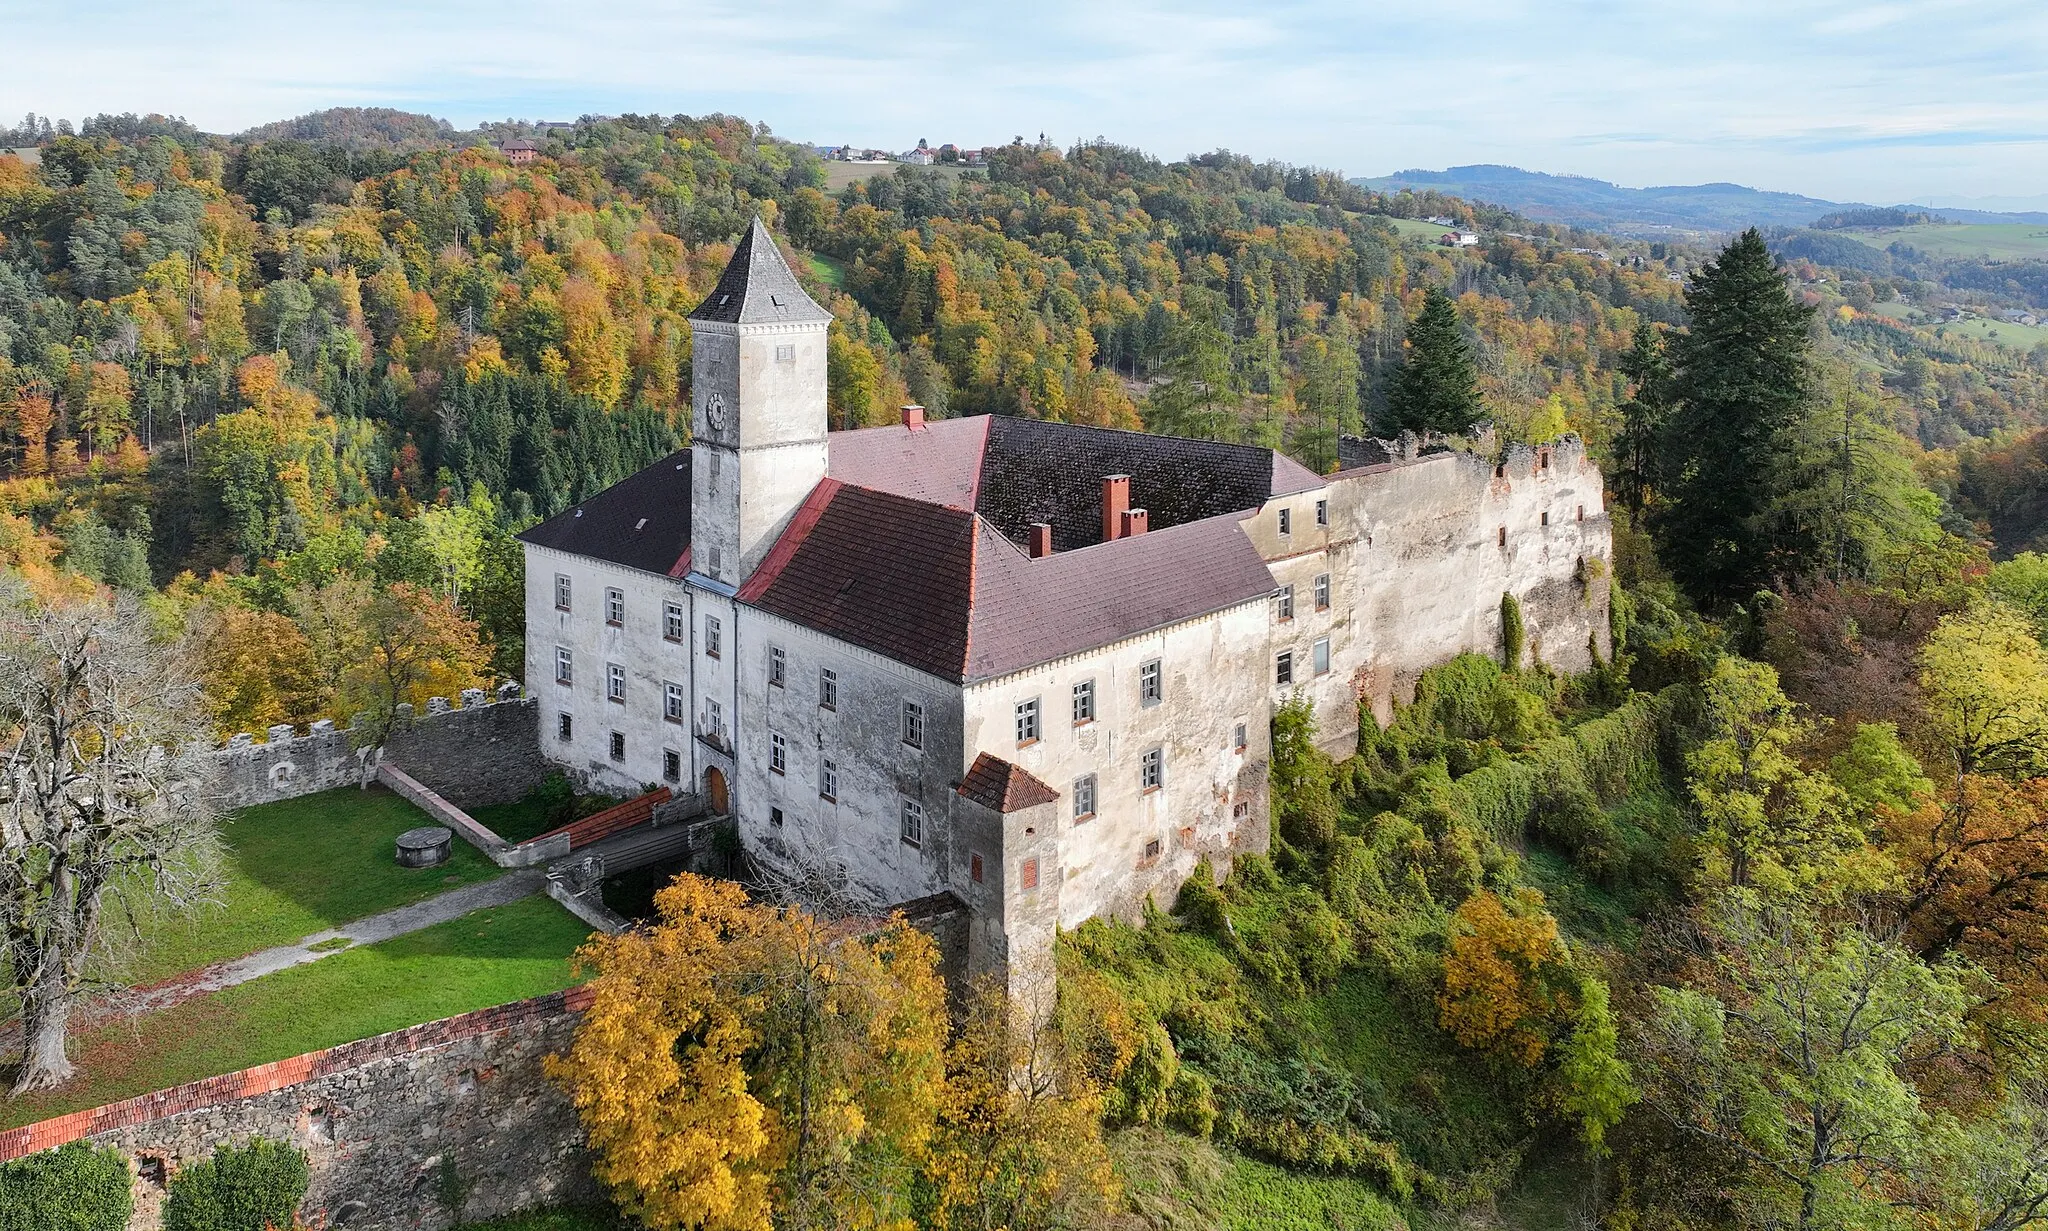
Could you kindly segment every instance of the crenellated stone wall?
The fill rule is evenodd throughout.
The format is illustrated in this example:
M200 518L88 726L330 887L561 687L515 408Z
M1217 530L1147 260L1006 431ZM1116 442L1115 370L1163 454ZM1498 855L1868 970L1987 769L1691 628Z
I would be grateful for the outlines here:
M353 734L365 721L359 714L353 727L340 727L330 720L317 721L304 736L288 725L273 726L259 744L251 734L238 734L214 753L220 772L221 807L230 810L373 781L380 761L389 760L460 808L518 800L540 783L554 768L540 753L534 700L520 697L518 684L506 684L494 696L482 689L465 690L457 707L444 698L431 698L424 713L416 715L410 705L400 705L391 731L381 747L359 746Z

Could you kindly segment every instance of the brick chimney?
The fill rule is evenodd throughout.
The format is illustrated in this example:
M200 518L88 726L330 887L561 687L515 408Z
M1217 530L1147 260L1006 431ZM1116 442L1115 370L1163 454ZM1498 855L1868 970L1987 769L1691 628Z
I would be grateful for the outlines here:
M1121 516L1120 537L1131 537L1145 533L1149 522L1148 511L1144 509L1125 510Z
M1127 473L1103 477L1102 527L1102 537L1104 541L1112 541L1122 536L1125 528L1123 521L1124 514L1129 510L1130 494L1130 477Z
M1040 522L1030 524L1029 556L1034 559L1053 555L1053 529L1049 523Z
M923 430L925 426L925 409L919 404L905 404L900 409L902 425L907 429L913 431Z

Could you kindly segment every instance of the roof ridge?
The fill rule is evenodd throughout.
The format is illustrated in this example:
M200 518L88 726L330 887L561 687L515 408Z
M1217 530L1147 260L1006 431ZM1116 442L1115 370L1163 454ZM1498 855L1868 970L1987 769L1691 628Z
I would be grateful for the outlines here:
M818 524L824 510L844 484L828 476L820 480L799 507L760 564L737 591L736 597L743 602L755 602L777 578Z

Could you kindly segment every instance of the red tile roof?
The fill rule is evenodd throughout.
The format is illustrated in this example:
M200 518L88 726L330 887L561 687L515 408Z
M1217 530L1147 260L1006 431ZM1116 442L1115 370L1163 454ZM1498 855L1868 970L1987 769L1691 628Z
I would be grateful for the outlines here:
M1005 814L1056 801L1060 793L1023 768L983 751L977 757L957 791L961 796L998 813Z
M540 835L529 842L536 842L556 834L568 834L572 850L651 821L655 808L672 798L670 788L662 787L654 791Z

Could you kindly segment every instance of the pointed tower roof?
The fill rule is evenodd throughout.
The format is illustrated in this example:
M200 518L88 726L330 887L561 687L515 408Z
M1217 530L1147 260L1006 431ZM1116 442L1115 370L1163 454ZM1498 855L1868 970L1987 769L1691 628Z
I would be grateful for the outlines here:
M689 315L691 320L743 325L754 324L832 321L832 315L813 301L803 289L758 215L736 248L712 293Z

